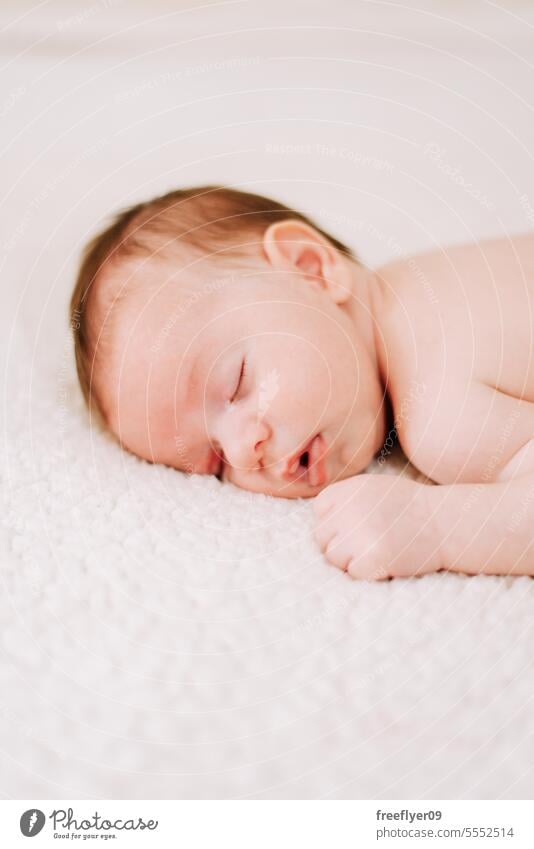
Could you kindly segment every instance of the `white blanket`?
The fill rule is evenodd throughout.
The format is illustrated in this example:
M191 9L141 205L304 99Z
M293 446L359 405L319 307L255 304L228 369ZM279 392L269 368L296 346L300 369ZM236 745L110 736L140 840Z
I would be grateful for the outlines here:
M80 246L110 210L178 185L217 181L268 192L309 211L371 263L439 244L534 227L532 50L534 15L528 4L488 5L427 2L422 12L340 0L335 3L240 3L172 12L164 2L129 8L124 4L2 4L2 192L0 353L2 357L0 676L0 795L7 797L226 798L420 798L532 797L534 773L533 655L534 583L531 579L441 575L373 584L353 582L324 561L313 542L311 503L276 500L138 461L88 423L74 375L66 309Z

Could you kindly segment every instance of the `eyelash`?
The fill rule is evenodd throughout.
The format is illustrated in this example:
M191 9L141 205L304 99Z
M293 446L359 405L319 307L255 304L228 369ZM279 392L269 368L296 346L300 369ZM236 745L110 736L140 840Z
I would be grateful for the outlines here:
M245 378L247 373L246 362L246 358L244 358L241 365L241 369L237 385L235 391L230 399L230 403L233 403L236 399L238 395L240 389Z
M233 394L228 403L233 403L237 397L247 373L246 362L246 358L242 359L241 368L237 384ZM222 476L226 460L221 448L218 453L219 453L221 458L220 466L216 476L220 480L222 480Z

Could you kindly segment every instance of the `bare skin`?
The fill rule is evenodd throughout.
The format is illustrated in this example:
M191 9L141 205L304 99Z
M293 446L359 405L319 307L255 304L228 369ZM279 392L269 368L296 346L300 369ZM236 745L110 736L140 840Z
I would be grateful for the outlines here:
M341 256L311 228L291 220L272 225L265 234L262 253L251 256L250 268L230 284L201 298L166 334L161 331L176 305L175 290L167 286L147 303L134 296L124 308L107 379L111 426L125 447L146 459L192 472L216 474L243 488L285 497L315 497L316 540L330 562L356 577L369 579L420 574L446 569L476 574L534 574L534 234L461 245L393 262L372 272ZM440 486L426 486L401 478L361 474L382 445L393 423L409 461ZM287 468L311 439L311 446L295 473ZM207 272L194 271L201 283ZM249 367L243 382L243 361Z
M400 443L413 464L442 487L429 487L399 478L377 478L365 475L327 487L316 499L317 539L327 558L356 577L375 578L428 573L442 569L478 574L534 574L534 233L507 240L500 239L454 247L389 264L376 272L385 285L381 325L380 360L390 388ZM425 391L409 392L414 383Z

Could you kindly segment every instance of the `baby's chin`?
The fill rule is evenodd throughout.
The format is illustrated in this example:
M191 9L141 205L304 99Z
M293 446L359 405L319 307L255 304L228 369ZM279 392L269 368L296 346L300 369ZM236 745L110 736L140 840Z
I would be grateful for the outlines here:
M281 489L277 489L271 485L266 484L261 486L261 484L252 486L247 484L241 484L236 482L224 481L223 486L231 485L251 493L262 494L277 498L292 499L312 498L319 494L320 491L325 488L328 484L314 488L311 492L309 487L303 487L301 492L294 485L290 488Z

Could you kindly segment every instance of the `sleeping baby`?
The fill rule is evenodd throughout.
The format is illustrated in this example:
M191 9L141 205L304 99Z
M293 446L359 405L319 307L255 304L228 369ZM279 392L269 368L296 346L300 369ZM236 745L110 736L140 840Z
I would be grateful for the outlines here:
M86 249L71 302L77 372L89 408L125 449L144 459L190 473L212 475L244 489L286 498L313 497L316 540L329 561L355 578L374 579L451 570L471 574L534 574L534 233L449 247L369 269L346 247L303 214L265 197L215 185L173 192L122 212ZM401 477L363 474L374 457L383 458L393 434L413 465L440 487L423 484Z

